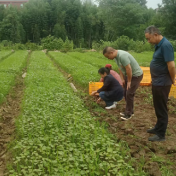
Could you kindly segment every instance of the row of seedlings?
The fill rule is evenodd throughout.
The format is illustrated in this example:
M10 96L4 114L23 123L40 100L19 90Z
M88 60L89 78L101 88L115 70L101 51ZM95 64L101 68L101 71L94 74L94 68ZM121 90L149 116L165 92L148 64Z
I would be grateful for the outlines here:
M26 64L28 53L27 51L17 51L12 55L7 58L1 62L0 67L0 100L0 104L4 99L5 97L8 93L11 88L15 83L15 79L18 74L22 71L22 68L24 68Z
M146 175L141 171L134 170L131 163L127 162L130 158L126 152L126 148L121 143L117 144L110 133L108 133L107 129L92 118L88 110L84 107L83 103L73 92L68 83L63 76L44 53L36 51L32 53L26 79L25 80L26 87L23 102L23 111L17 122L17 131L18 137L13 148L14 156L12 165L9 169L10 175L28 175L32 176L37 175L48 175L52 176L61 175L69 176L74 175L74 176L87 175L91 176L102 175Z

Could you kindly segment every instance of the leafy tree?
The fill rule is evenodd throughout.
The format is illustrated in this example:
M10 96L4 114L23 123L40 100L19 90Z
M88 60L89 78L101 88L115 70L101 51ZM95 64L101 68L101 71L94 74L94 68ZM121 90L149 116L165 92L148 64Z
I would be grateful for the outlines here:
M146 7L144 7L145 3L141 4L135 0L126 0L122 1L118 0L111 0L105 1L107 0L101 0L100 2L100 6L103 16L104 21L108 35L106 36L106 40L114 40L119 36L125 35L131 38L136 39L138 38L138 33L137 35L136 31L140 26L142 24L146 22L144 16L144 15L146 11Z
M22 23L24 28L26 32L26 39L27 41L30 40L34 42L38 42L41 40L39 39L45 37L50 34L49 33L48 23L49 20L50 6L48 2L44 0L30 0L25 6L23 12L22 19Z
M161 8L160 7L159 14L161 15L162 19L162 25L164 33L167 37L171 39L175 39L176 41L176 32L175 34L176 28L176 0L163 0L163 6L165 7Z
M60 38L62 38L64 41L66 38L66 33L65 26L64 25L60 25L58 22L54 27L54 28L53 32L55 37Z
M2 22L0 22L0 38L1 40L5 40L12 41L14 43L18 43L24 41L23 39L24 35L24 31L23 27L19 21L19 19L16 11L12 9L11 10L10 9L4 18Z
M58 45L58 39L66 42L62 45L69 46L73 46L67 41L73 41L75 47L82 47L91 48L93 43L101 43L101 41L111 41L109 42L117 41L122 43L126 41L127 38L132 39L135 41L144 41L145 43L144 32L145 28L150 25L157 25L165 36L171 39L176 39L175 29L176 31L176 0L163 0L163 6L158 6L160 10L147 9L146 4L147 0L97 0L96 4L93 0L31 0L25 4L23 8L19 9L11 8L5 8L0 5L0 40L12 41L13 43L20 42L25 43L34 42L40 44L43 38L53 37L53 46ZM34 45L30 43L30 45Z
M4 17L4 13L5 9L4 6L0 6L0 21L2 21Z

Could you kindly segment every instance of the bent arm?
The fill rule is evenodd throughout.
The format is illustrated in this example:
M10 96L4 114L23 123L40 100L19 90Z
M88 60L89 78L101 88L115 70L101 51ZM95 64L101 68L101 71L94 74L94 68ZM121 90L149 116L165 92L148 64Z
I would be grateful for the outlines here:
M111 79L107 77L104 79L104 85L102 86L103 87L98 90L97 89L97 93L99 93L103 91L107 91L110 85L111 81Z
M120 68L119 71L122 82L124 81L124 76Z
M169 61L171 62L167 62L168 69L170 74L171 80L172 78L172 82L174 85L175 81L175 77L176 73L175 66L175 62L173 61Z
M129 64L125 67L127 76L128 82L131 82L132 76L132 69L130 64Z

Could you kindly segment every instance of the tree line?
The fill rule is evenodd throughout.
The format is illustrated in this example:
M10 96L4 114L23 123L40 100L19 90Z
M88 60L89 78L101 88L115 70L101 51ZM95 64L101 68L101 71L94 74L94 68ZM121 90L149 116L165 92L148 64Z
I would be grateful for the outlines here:
M162 34L171 40L176 40L176 0L163 0L161 5L158 6L158 9L148 9L146 5L146 0L97 0L95 3L90 0L29 0L29 2L25 4L23 8L16 8L12 7L6 8L4 6L0 6L0 42L5 41L10 41L13 43L25 43L30 42L39 44L49 36L63 41L68 40L73 41L74 47L91 48L93 43L93 42L108 41L116 41L120 36L125 36L136 41L144 41L144 31L147 26L154 25L158 27L162 32Z

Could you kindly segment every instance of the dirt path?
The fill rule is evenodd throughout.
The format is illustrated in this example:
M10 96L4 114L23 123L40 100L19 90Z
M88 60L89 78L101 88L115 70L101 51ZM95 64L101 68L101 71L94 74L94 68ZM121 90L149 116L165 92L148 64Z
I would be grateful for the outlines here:
M27 66L30 55L29 53L27 60L27 63L25 68L23 70L21 75L17 76L16 80L15 81L15 85L10 92L6 97L6 99L4 103L0 105L0 176L1 176L5 175L6 165L11 159L11 155L9 151L8 150L8 144L14 139L15 139L14 133L15 129L15 120L18 116L20 113L20 107L23 95L24 85L24 78L22 78L22 76L26 71L27 70Z

